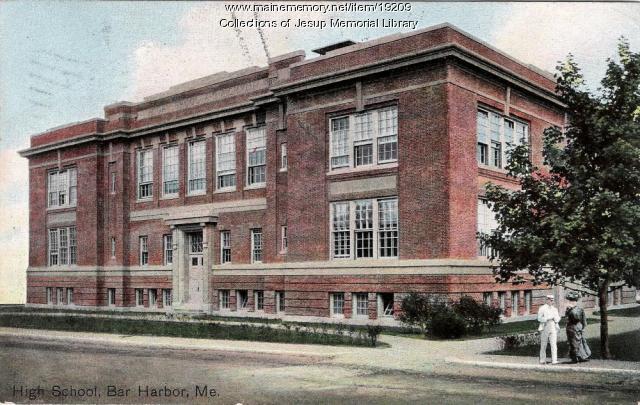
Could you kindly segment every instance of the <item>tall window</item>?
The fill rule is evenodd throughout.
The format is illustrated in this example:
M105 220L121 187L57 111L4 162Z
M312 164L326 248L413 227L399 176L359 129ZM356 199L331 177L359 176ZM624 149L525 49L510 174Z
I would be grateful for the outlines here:
M288 248L288 243L287 226L281 226L281 251L282 253L286 253Z
M176 196L179 191L179 145L172 145L163 148L162 183L162 188L163 196L167 197L170 196Z
M53 303L53 288L51 287L46 287L46 300L47 304L52 305Z
M276 291L275 295L276 303L276 313L284 313L285 311L285 292L283 291Z
M330 296L330 303L331 309L330 307L331 316L336 317L344 317L344 293L331 293Z
M234 189L236 185L236 164L235 135L231 133L229 134L218 135L216 138L216 161L217 189Z
M153 193L153 150L151 149L139 150L137 155L138 169L137 177L138 181L138 199L147 199L152 197Z
M162 292L163 307L167 308L172 306L172 290L170 289L163 289Z
M111 258L115 258L116 250L116 241L115 237L111 237Z
M264 309L264 291L260 290L256 290L258 291L254 291L254 299L255 311L263 311Z
M57 289L56 287L56 294L57 304L60 305L64 304L64 290L62 287L58 287Z
M353 312L356 317L368 317L368 304L369 306L368 297L368 293L353 293L353 304L354 308Z
M490 111L480 109L477 112L477 160L479 164L497 168L505 168L508 162L509 153L514 147L528 142L528 124L512 119Z
M477 209L478 213L477 224L478 233L491 234L493 230L497 229L498 225L495 217L495 213L490 209L487 200L482 198L478 200L478 205ZM490 248L484 245L478 239L478 256L485 257L490 257L492 253Z
M188 167L188 194L201 194L206 192L206 141L200 139L200 141L189 142Z
M378 203L379 241L379 257L398 257L398 212L397 199L392 199L388 200L379 200Z
M149 289L148 292L148 299L149 307L156 307L157 305L157 290L155 289Z
M220 290L219 293L219 302L220 310L230 309L230 294L229 290Z
M332 225L333 247L333 258L346 258L350 257L351 250L350 223L350 202L343 202L341 203L332 203Z
M483 303L487 305L488 306L492 306L493 303L492 292L484 292L483 295Z
M281 143L280 150L280 170L282 171L286 171L288 166L287 147L287 143Z
M220 235L221 251L221 264L230 263L231 261L231 246L230 231L221 231Z
M67 305L73 305L74 301L74 293L73 288L67 288L66 290L67 294L67 298L66 301Z
M109 288L107 289L108 295L108 306L115 306L116 304L116 289L114 288Z
M136 306L140 307L144 306L144 294L143 289L135 289L135 300Z
M498 292L498 296L499 308L504 312L506 309L506 292Z
M77 203L77 168L67 168L62 170L48 171L48 207L74 207Z
M331 216L332 258L398 258L398 240L399 230L397 198L386 198L384 199L372 199L331 203Z
M331 151L330 165L332 169L348 167L368 166L389 163L397 161L398 153L397 141L398 123L398 108L394 106L341 117L330 119L330 135Z
M531 313L532 297L532 292L531 290L527 290L524 294L525 302L525 306L524 311L525 309L525 315L529 314Z
M519 308L519 292L517 291L512 291L512 295L511 300L512 309L511 316L518 316Z
M140 236L139 239L139 259L140 265L145 266L143 265L148 265L149 256L148 249L148 236Z
M252 259L252 263L258 263L262 262L262 229L251 229L251 245Z
M116 183L117 178L117 174L116 169L115 162L110 162L109 165L109 190L111 194L115 194L116 193L117 181Z
M373 241L374 237L373 206L373 200L360 200L355 202L355 236L356 258L370 258L374 256L374 250Z
M378 317L393 317L394 313L394 293L378 293Z
M49 266L66 265L72 265L77 264L77 250L76 227L63 227L61 228L50 228L49 233L48 248Z
M246 290L237 290L236 297L237 306L237 310L247 310L248 308L248 291Z
M172 236L173 235L169 234L163 236L164 256L164 264L167 265L171 265L173 262L173 245Z
M247 167L247 186L264 184L266 180L266 129L262 126L261 128L247 129L246 134Z
M354 144L355 166L373 165L373 113L370 111L364 113L355 115L353 116L354 126L353 136L354 140Z

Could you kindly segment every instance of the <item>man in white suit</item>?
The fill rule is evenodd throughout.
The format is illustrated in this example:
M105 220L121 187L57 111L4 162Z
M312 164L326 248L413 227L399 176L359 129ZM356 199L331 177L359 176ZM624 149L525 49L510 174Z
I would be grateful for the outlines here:
M546 303L539 308L538 315L537 317L540 324L539 329L541 336L540 359L540 364L546 364L546 359L547 345L549 344L551 348L552 364L557 364L557 334L560 328L559 327L560 317L557 309L554 305L554 295L546 295Z

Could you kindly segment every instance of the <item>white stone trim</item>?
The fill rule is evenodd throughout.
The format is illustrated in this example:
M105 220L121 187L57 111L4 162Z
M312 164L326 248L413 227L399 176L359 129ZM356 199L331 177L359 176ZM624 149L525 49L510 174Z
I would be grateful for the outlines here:
M131 211L129 216L130 222L164 219L172 217L184 217L185 212L194 217L216 216L220 213L225 212L237 212L259 210L263 210L267 208L266 198L256 198L254 199L246 199L194 205L187 205L176 207L157 208L153 209Z

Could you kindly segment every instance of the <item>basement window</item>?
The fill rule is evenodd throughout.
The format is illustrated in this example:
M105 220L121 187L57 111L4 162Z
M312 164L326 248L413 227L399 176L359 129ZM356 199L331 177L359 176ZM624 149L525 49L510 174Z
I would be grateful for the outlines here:
M378 317L394 317L394 293L378 293Z

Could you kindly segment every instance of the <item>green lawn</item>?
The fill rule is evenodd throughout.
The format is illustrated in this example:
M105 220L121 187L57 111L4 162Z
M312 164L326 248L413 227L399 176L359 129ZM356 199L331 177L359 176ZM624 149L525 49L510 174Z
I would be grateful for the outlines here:
M616 309L607 311L608 315L612 316L621 317L640 317L640 306L637 306L633 307L620 309ZM594 312L594 315L599 315L599 312Z
M628 361L640 361L640 330L620 334L612 335L609 336L610 349L613 359ZM503 350L486 353L488 354L517 356L538 357L540 347L536 344L515 348L508 350ZM600 338L596 337L587 340L592 352L592 358L600 358ZM559 357L569 357L568 352L568 342L560 342L558 345L558 353Z

